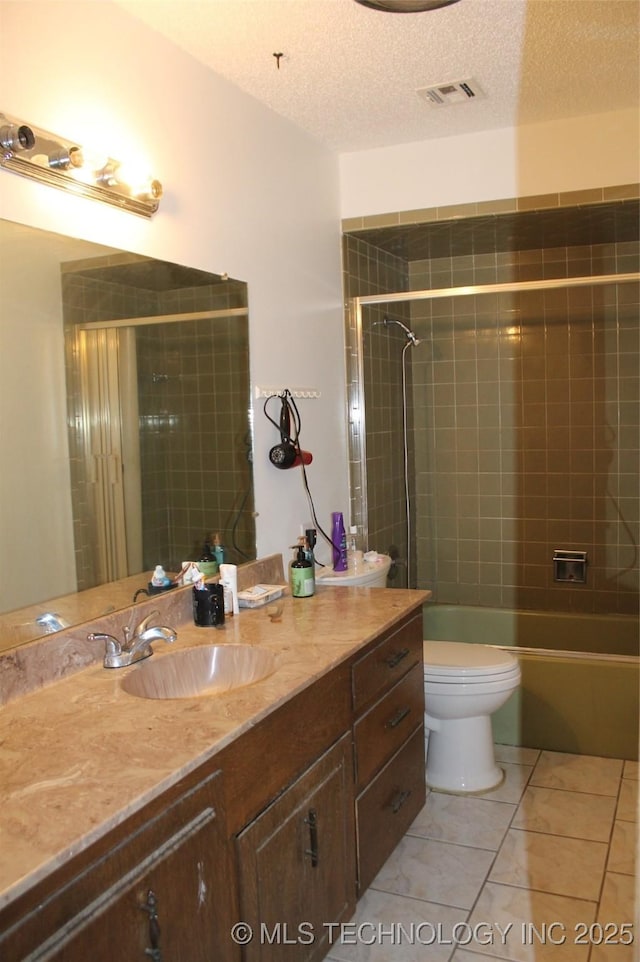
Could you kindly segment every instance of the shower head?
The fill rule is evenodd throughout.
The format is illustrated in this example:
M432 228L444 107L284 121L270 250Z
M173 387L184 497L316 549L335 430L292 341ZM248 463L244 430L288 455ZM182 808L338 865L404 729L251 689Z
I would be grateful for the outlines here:
M420 342L412 330L407 327L404 323L397 319L384 316L382 323L385 327L389 327L391 325L397 325L404 333L406 338L413 346L417 346Z

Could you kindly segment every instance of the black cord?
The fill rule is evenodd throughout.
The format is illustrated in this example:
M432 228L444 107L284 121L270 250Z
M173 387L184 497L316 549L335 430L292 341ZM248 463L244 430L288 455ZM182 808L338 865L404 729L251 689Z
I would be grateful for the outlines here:
M240 504L235 514L231 532L231 540L234 548L238 555L247 560L250 560L250 556L239 547L236 540L237 530L243 510L251 492L251 484L245 492Z
M300 466L302 470L303 484L309 503L313 520L316 528L334 550L339 551L340 549L324 531L317 518L314 504L308 481L306 470L299 439L301 424L301 419L294 398L287 389L284 394L288 395L286 402L292 409L294 413L294 420L295 436L291 440L295 447L300 458ZM325 567L321 563L316 561L320 566Z
M294 399L289 389L284 388L282 394L276 395L271 395L265 399L263 408L265 416L278 430L284 443L284 433L283 428L285 410L289 413L293 426L292 437L287 434L286 441L293 446L300 461L300 466L302 470L303 485L311 508L312 519L317 529L334 551L339 552L340 547L335 544L332 539L324 530L318 521L308 479L300 442L301 417ZM275 396L281 400L281 415L279 424L269 415L267 409L268 402ZM319 566L324 566L314 558Z

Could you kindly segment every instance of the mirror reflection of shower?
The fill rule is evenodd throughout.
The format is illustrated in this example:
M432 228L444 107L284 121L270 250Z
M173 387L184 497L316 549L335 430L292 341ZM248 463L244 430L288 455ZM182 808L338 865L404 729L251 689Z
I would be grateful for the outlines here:
M402 349L402 368L401 387L402 409L402 437L404 496L406 525L406 558L407 586L411 588L412 580L411 559L412 555L411 544L412 535L411 526L411 500L409 480L408 420L407 415L407 380L406 353L409 348L418 346L421 342L414 332L400 320L385 315L381 321L374 321L371 327L382 326L387 329L395 326L403 332L405 339Z

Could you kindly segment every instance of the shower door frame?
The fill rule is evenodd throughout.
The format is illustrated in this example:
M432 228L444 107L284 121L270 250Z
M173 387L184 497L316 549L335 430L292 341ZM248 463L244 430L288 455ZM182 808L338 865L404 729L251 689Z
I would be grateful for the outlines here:
M369 534L366 453L366 417L364 391L364 369L362 311L364 307L427 300L488 294L514 293L640 282L640 271L601 275L582 276L486 284L358 296L347 299L347 336L346 340L347 364L347 420L351 524L357 526L366 546Z

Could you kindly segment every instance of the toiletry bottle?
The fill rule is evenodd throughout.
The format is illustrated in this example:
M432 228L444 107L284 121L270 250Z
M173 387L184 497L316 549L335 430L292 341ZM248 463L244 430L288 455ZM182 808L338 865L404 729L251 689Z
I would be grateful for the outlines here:
M209 540L205 540L203 547L200 560L198 562L198 569L208 578L218 573L218 564L213 553Z
M332 531L331 538L332 542L333 570L338 572L347 570L347 544L343 516L342 512L332 512Z
M358 539L357 526L351 524L349 531L348 548L347 553L348 563L348 567L356 569L363 563L363 552L360 548Z
M213 540L213 554L218 565L219 566L225 563L225 549L221 542L219 533L216 533Z
M303 547L304 547L305 558L311 563L314 568L315 573L315 564L314 549L317 542L317 531L313 528L309 528L305 530Z
M224 591L225 611L229 616L239 613L239 606L237 582L237 566L232 564L225 563L220 566L220 582L223 586Z
M162 566L158 564L155 568L151 581L151 585L155 587L164 587L170 585L170 578L166 574Z
M309 597L313 595L315 591L315 582L314 569L312 564L305 556L304 547L300 544L296 549L296 556L290 565L290 584L293 597Z

